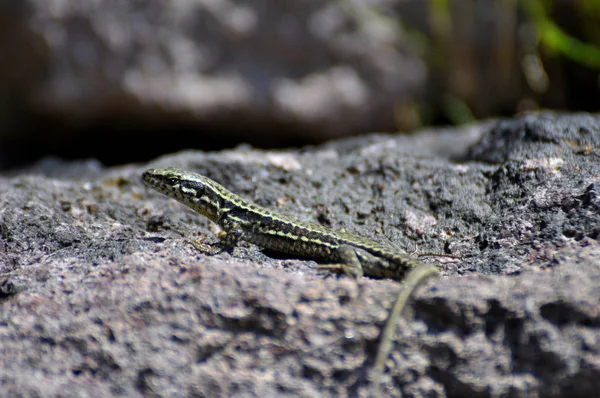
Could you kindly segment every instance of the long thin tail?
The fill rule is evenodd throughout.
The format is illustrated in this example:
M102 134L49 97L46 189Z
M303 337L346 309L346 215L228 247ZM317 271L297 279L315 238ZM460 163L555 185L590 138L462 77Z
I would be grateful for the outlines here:
M437 267L430 265L422 265L411 270L407 275L404 281L404 285L398 295L394 305L391 310L380 338L380 343L375 361L374 367L369 377L372 388L378 388L385 364L391 350L394 330L397 322L408 302L418 288L425 282L431 278L436 278L440 276Z

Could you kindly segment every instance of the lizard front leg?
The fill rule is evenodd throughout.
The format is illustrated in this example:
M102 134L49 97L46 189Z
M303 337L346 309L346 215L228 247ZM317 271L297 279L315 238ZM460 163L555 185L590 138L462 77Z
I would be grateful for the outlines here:
M193 244L198 250L211 255L215 255L225 251L231 253L243 235L243 230L240 224L227 217L228 213L230 209L218 209L218 217L216 221L217 224L222 227L223 231L219 232L217 235L219 242L217 247L213 245L209 246L203 243L194 242Z
M237 244L243 235L243 230L240 224L232 220L225 216L220 219L220 225L224 228L224 233L221 233L219 237L221 244L226 251L231 251Z

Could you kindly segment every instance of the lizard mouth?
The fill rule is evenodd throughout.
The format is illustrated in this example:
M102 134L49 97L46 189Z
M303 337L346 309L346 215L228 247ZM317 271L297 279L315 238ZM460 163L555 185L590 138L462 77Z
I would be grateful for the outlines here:
M178 191L180 183L180 179L173 173L168 173L169 169L164 170L158 169L147 169L142 175L141 179L144 184L149 187L161 193L166 194Z

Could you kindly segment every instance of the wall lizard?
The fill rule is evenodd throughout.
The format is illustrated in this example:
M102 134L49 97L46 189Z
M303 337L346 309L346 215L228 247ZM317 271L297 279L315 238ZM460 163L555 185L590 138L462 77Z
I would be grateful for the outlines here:
M424 264L405 254L397 252L381 244L355 235L306 222L301 222L252 203L231 192L216 182L200 174L172 168L165 169L149 169L142 174L144 184L188 206L224 228L225 235L221 242L225 248L232 249L240 239L270 250L305 258L311 258L330 263L319 265L320 269L339 270L355 279L364 275L381 278L387 277L405 281L405 287L399 294L382 333L374 368L370 378L376 386L390 350L394 326L410 296L419 285L429 278L438 276L437 267Z

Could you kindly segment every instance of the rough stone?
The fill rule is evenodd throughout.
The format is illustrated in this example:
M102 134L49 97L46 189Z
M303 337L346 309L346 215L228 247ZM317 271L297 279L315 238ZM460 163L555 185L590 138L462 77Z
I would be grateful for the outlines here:
M189 151L162 157L148 164L101 169L95 162L63 163L51 162L4 174L0 179L0 396L109 396L120 395L195 396L367 396L378 388L381 396L593 396L600 387L600 207L599 116L544 113L442 131L425 131L416 135L372 135L294 151L261 151L248 148L208 153ZM194 240L216 241L214 225L187 208L142 186L139 175L145 168L176 166L201 172L248 199L294 217L361 234L408 251L447 253L461 258L422 257L440 267L444 277L421 288L399 325L381 386L371 386L366 375L373 365L381 327L401 285L396 281L321 276L312 262L264 252L244 242L230 255L205 256L191 245Z

